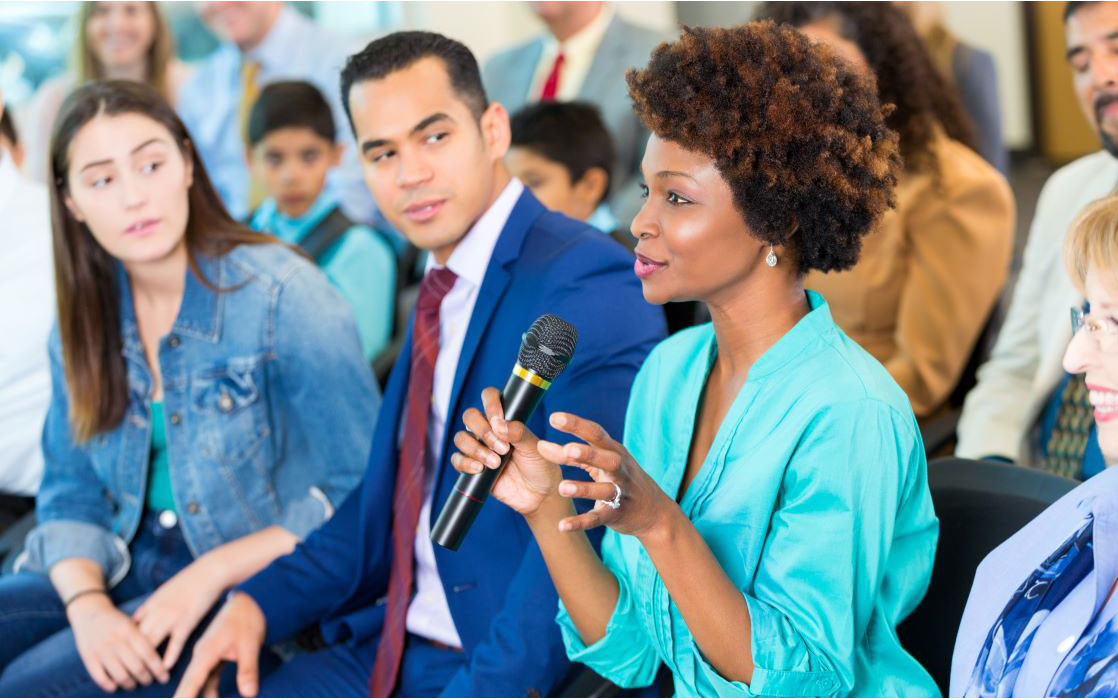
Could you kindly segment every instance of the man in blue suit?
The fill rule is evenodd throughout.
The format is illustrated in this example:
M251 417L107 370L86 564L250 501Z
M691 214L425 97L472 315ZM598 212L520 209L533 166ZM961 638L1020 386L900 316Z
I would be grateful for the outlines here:
M431 254L407 340L388 383L363 484L340 507L334 517L295 550L234 590L199 642L178 691L184 695L216 691L221 661L237 662L237 687L242 695L299 696L527 696L548 694L570 671L555 619L558 599L525 520L498 502L487 503L457 553L430 544L429 530L456 481L449 442L466 408L477 405L484 387L503 385L515 361L522 334L541 313L555 313L579 329L578 348L570 365L546 395L528 426L554 440L545 417L555 410L574 411L598 421L614 434L621 433L630 385L642 360L664 333L662 312L644 302L628 253L585 224L546 210L502 164L510 139L508 114L500 104L487 102L475 59L461 43L428 32L399 32L377 40L347 61L341 85L369 186L380 209L412 242ZM303 654L260 679L256 662L262 646L287 640L309 627L318 629L325 648Z

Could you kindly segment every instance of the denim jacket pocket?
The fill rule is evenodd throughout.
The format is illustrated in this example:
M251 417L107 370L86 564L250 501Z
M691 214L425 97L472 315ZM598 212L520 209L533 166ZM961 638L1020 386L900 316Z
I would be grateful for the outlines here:
M265 404L261 397L260 384L263 378L262 357L231 358L222 365L197 372L192 379L191 403L197 414L198 428L198 449L202 455L226 467L237 467L253 459L270 433Z

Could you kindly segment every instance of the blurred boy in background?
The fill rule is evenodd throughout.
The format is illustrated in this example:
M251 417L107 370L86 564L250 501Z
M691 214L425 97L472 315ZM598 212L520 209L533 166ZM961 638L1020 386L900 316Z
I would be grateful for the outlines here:
M320 267L352 306L365 358L372 360L387 344L391 336L396 292L396 254L387 238L371 228L355 223L343 213L338 197L324 186L329 172L340 164L343 148L337 141L335 125L329 104L316 86L299 80L272 83L263 88L250 113L247 130L249 150L247 155L254 177L263 185L268 197L249 218L252 229L269 232L289 243L300 246Z

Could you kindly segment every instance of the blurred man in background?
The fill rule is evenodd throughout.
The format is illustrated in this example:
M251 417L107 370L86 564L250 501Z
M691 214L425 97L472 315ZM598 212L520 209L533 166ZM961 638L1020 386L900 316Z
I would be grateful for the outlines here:
M345 123L345 113L341 104L337 86L341 68L353 42L334 35L282 2L200 2L199 13L205 23L224 43L200 64L196 73L183 89L178 108L225 204L235 218L244 219L265 198L261 187L253 185L245 158L247 122L250 111L262 86L277 80L301 79L312 83L329 99L336 123ZM341 166L328 178L328 188L337 194L347 215L359 222L372 223L376 210L364 185L352 138L347 134L344 139L345 150Z
M978 373L978 384L967 397L958 427L957 455L969 458L996 458L1038 467L1071 478L1087 478L1105 468L1083 376L1065 373L1060 362L1070 338L1068 310L1084 303L1065 270L1061 256L1064 235L1073 218L1085 205L1115 190L1118 185L1118 55L1113 50L1114 37L1118 32L1118 2L1068 2L1064 14L1067 54L1080 106L1099 135L1104 149L1068 164L1050 177L1039 197L1012 302L990 358Z
M5 336L0 345L0 534L32 510L43 468L43 459L39 443L50 395L50 381L47 348L47 339L55 313L51 241L50 207L46 189L22 176L8 147L0 147L0 231L0 324ZM0 92L0 121L4 118L3 96Z
M652 48L670 37L628 22L617 15L613 7L603 2L533 2L532 8L547 27L547 32L498 54L489 60L482 71L485 88L491 99L504 105L511 112L536 101L585 101L597 106L612 136L615 151L614 182L610 203L619 221L626 227L640 208L639 168L648 134L632 110L625 82L625 72L631 68L646 65Z

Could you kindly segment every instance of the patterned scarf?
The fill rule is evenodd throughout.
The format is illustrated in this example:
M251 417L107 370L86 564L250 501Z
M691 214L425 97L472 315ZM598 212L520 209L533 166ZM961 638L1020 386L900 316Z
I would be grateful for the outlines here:
M993 626L978 656L968 687L964 693L964 697L1012 697L1018 676L1036 632L1050 613L1093 569L1093 516L1088 516L1083 525L1036 569L1017 589Z

